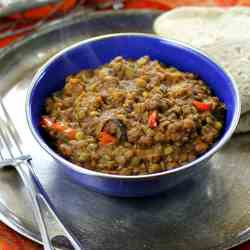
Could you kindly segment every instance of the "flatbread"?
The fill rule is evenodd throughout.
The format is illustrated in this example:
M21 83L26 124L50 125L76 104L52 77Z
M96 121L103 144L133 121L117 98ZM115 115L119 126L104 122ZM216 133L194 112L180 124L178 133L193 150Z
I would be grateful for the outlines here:
M160 16L155 20L154 27L154 32L170 39L174 39L188 43L194 46L198 47L210 44L222 38L234 39L239 37L242 38L249 38L250 36L249 32L250 22L250 9L245 7L234 7L228 10L217 7L181 7L165 13Z
M228 41L228 39L222 39L212 44L204 46L201 49L203 50L214 59L232 75L238 87L241 99L241 118L235 133L242 133L250 131L250 39L244 39L239 39Z
M158 17L155 21L154 25L154 29L155 33L168 38L185 42L197 47L201 45L209 44L213 42L217 39L218 20L223 16L225 12L223 9L216 7L181 7L165 13Z
M244 40L224 41L224 40L213 43L215 44L205 46L201 48L212 57L223 67L229 72L231 73L238 87L241 99L242 106L241 107L241 113L243 114L250 111L250 40L246 40L242 39Z
M207 7L183 7L162 15L155 21L154 28L156 33L171 39L173 39L188 43L201 49L213 58L233 76L238 87L242 103L241 110L242 116L238 127L236 133L250 131L250 31L250 8L236 7L226 11L224 9Z
M241 116L240 121L235 132L236 133L245 133L250 131L250 112L248 112Z

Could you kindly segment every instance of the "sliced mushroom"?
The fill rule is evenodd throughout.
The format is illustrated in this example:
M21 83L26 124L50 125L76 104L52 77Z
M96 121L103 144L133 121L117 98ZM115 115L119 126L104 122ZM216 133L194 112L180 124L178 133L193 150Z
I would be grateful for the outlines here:
M123 122L120 120L116 118L111 118L113 119L108 119L103 123L102 130L105 130L111 134L115 134L118 140L123 141L121 142L127 141L127 129Z

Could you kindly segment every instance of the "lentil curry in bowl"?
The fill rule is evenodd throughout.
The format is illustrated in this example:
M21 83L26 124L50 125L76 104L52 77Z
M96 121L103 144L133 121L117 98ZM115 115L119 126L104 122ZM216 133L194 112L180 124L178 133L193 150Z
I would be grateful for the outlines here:
M83 70L76 74L66 77L64 88L56 92L46 100L45 111L41 118L40 125L46 133L53 148L61 155L78 166L99 172L117 175L144 175L161 172L179 167L194 160L209 149L218 139L223 129L226 111L225 106L212 92L206 84L195 74L180 71L176 68L166 65L145 55L136 60L126 60L120 56L116 57L108 63L95 69Z

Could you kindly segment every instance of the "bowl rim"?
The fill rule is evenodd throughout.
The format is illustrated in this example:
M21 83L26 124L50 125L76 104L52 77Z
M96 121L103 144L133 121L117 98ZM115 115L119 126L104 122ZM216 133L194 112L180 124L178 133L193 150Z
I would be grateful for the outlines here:
M117 33L98 36L81 41L67 47L60 51L49 59L46 63L42 65L33 78L27 92L25 108L27 122L33 136L41 147L58 162L65 166L70 168L80 174L85 174L85 175L115 179L137 180L140 179L151 179L153 178L171 174L187 169L193 166L201 165L202 162L208 159L222 147L231 137L238 124L240 117L241 104L240 100L239 91L235 81L231 74L220 65L215 59L204 52L186 43L181 42L177 40L171 39L158 35L143 33L130 32L126 33ZM137 175L127 176L129 175L119 175L103 173L81 167L65 159L48 146L48 145L36 131L33 125L31 115L31 104L30 100L34 90L38 83L39 78L54 61L65 53L83 45L84 45L101 40L108 39L115 37L132 37L150 38L165 42L181 49L186 49L207 60L213 64L225 75L226 75L232 84L235 96L235 111L230 126L225 134L207 152L196 159L182 166L173 169L151 174Z

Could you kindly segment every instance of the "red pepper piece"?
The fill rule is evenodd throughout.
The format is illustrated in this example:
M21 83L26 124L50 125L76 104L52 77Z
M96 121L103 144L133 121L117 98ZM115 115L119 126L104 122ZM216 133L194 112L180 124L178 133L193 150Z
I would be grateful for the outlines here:
M52 128L58 132L62 132L62 133L66 130L65 125L61 122L55 122L54 124L53 122Z
M60 133L64 134L67 138L71 140L75 139L76 134L76 130L72 128L68 128L61 122L54 122L49 118L45 116L43 116L41 122L41 126L44 128L48 128L53 130L59 133Z
M43 128L51 128L52 127L54 123L53 122L50 118L43 116L40 123Z
M195 100L193 100L192 104L198 109L196 110L203 111L207 111L211 110L211 105L208 103L202 102Z
M76 137L76 130L72 128L68 128L64 130L64 133L67 138L71 140L74 140Z
M148 125L150 128L154 128L158 126L158 115L157 111L154 111L150 113L148 120Z
M101 145L105 145L114 144L116 143L116 138L108 133L109 132L104 131L103 130L100 134L99 138L100 142Z

